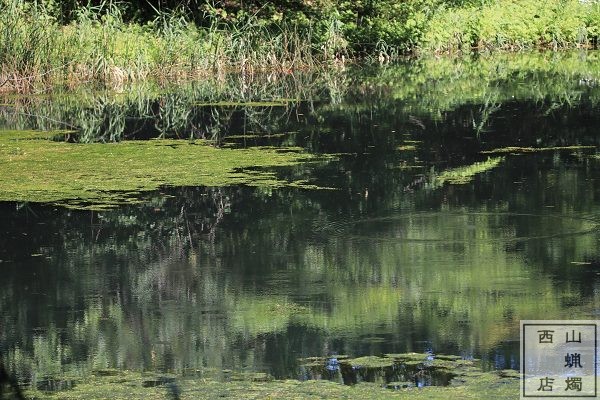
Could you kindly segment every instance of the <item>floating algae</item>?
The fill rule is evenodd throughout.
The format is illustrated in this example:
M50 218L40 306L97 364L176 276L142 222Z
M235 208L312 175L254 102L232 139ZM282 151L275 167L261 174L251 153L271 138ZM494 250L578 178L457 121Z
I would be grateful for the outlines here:
M475 175L488 171L498 166L504 159L504 157L495 157L482 162L477 162L471 165L445 170L434 178L434 186L441 186L446 183L453 184L464 184L470 182Z
M258 134L247 134L233 135L229 135L224 137L224 140L228 140L249 139L263 139L279 138L288 136L296 132L290 132L288 133Z
M399 151L412 151L416 150L416 146L414 145L401 145L403 146L398 146L396 149Z
M253 147L241 149L215 148L202 141L191 141L167 139L110 143L75 144L48 140L62 132L0 131L0 201L18 201L51 203L77 209L104 209L138 201L142 192L155 190L162 186L225 186L239 184L276 188L288 185L303 188L303 182L291 182L279 179L274 173L263 169L269 167L281 167L297 165L306 161L324 160L295 148ZM307 186L312 189L317 188L314 184Z
M376 364L394 365L401 372L388 376L393 381L379 382L356 381L349 385L323 380L273 380L265 373L237 374L236 379L223 381L205 375L201 379L196 376L169 376L166 380L164 375L129 371L121 371L117 374L94 374L80 379L70 388L66 388L58 393L50 393L34 389L27 390L25 394L27 398L45 399L121 399L125 400L148 399L173 399L173 392L177 392L179 399L213 399L217 398L246 399L324 399L335 398L358 399L405 399L422 398L433 399L463 398L482 399L486 398L505 399L518 398L519 388L519 375L513 371L502 371L484 372L480 369L476 360L463 360L459 358L445 358L428 354L409 353L383 356L381 363L371 356L360 359L362 364L369 360ZM419 383L426 379L426 374L410 375L411 371L418 373L418 369L442 376L446 376L442 386L424 386ZM401 369L403 363L414 363L414 368ZM345 360L343 356L338 356L339 363L347 364L353 360ZM314 358L310 361L323 360L326 366L327 358Z
M578 150L586 150L595 149L595 146L559 146L555 147L546 147L542 148L528 147L509 147L499 148L491 150L480 152L483 154L506 154L508 153L513 154L543 152L553 151Z

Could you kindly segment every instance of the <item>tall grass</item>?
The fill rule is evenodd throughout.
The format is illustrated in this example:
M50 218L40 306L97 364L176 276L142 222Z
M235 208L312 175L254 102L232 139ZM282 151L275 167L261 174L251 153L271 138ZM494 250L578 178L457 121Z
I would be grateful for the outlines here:
M185 15L175 12L158 12L155 19L145 24L124 22L118 6L107 4L97 7L86 7L78 10L75 21L65 26L61 25L42 6L18 0L0 0L0 91L25 91L61 82L73 85L89 81L118 85L128 82L149 78L168 81L236 70L252 74L258 71L288 73L295 69L310 68L325 60L313 46L310 33L284 23L276 29L268 28L258 18L250 16L242 23L229 23L210 17L208 27L200 27L190 22Z
M267 72L283 75L317 66L343 63L346 57L361 53L366 41L378 40L370 44L371 58L385 61L411 51L432 53L494 49L516 50L540 47L553 49L596 45L600 30L600 0L494 0L463 2L458 6L444 0L412 0L410 4L389 8L380 5L369 21L353 22L355 13L351 9L341 12L348 4L333 4L315 20L283 19L269 20L251 13L242 18L226 19L209 7L203 11L202 25L195 24L184 12L155 10L155 19L142 23L126 21L117 2L106 2L96 6L81 7L72 13L73 19L67 26L59 22L44 1L0 0L0 91L30 91L37 88L44 89L60 83L75 86L85 82L99 83L118 87L128 82L150 79L169 82L236 71L250 77L259 72Z
M7 0L1 0L0 8L0 89L25 87L30 85L32 81L50 73L56 67L59 56L55 45L59 31L50 17L44 10L23 2Z

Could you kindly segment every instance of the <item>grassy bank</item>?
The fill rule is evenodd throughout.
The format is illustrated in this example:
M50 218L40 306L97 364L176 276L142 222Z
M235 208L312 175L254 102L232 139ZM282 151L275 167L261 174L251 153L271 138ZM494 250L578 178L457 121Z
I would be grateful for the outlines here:
M78 6L69 11L69 20L49 1L0 0L0 91L27 91L63 83L73 86L86 82L120 83L148 79L171 81L237 71L250 75L260 72L287 74L324 65L339 64L350 58L369 57L383 62L408 52L419 54L489 49L566 48L595 46L600 29L600 3L575 0L498 0L479 2L449 2L445 0L411 0L398 4L389 0L375 2L369 7L355 3L320 1L294 8L288 5L273 6L276 2L257 8L230 10L207 5L198 9L156 10L153 16L142 19L127 15L127 2L102 3L98 6Z

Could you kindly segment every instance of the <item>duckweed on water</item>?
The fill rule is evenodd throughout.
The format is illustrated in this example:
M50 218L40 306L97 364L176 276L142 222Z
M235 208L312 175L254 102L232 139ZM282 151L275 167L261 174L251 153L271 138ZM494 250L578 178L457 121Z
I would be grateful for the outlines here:
M53 393L37 390L31 390L26 393L27 398L44 399L125 399L129 400L142 399L172 399L175 390L180 399L213 399L217 398L246 399L324 399L336 398L357 399L412 399L416 398L439 399L457 398L466 399L515 399L519 397L519 377L516 371L482 372L475 361L436 358L432 362L434 368L450 370L454 377L447 387L432 386L420 388L412 386L408 382L395 385L363 382L350 386L323 380L300 381L296 380L268 380L263 373L259 379L253 374L237 374L235 378L225 382L220 381L208 376L197 376L177 377L148 373L142 373L127 371L114 371L114 373L95 373L88 377L77 382L70 388ZM392 355L398 359L415 360L423 358L424 354L411 354L407 355ZM386 356L381 358L388 365L390 357ZM377 357L368 357L372 361Z
M507 147L490 150L480 152L483 154L505 154L509 153L511 154L530 153L552 151L562 151L569 150L573 151L578 150L586 150L595 149L595 146L557 146L555 147L536 148L532 147Z
M250 139L271 138L279 138L287 136L296 132L291 132L287 133L267 134L247 134L233 135L229 135L224 138L226 140Z
M504 159L504 157L495 157L482 162L477 162L471 165L446 170L439 174L435 179L435 185L440 186L445 183L456 184L464 184L470 182L475 175L488 171L498 166Z
M399 151L412 151L416 150L416 146L412 145L401 145L403 146L398 146L397 149Z
M58 132L38 132L0 131L0 201L18 201L51 203L78 209L103 209L138 201L142 192L155 190L163 186L225 186L239 184L277 188L287 185L304 188L304 182L290 182L279 179L274 172L267 171L263 168L291 166L307 161L319 160L316 156L308 154L297 148L252 147L243 149L215 148L202 141L167 140L133 141L110 143L75 144L48 140ZM312 190L317 186L308 185Z

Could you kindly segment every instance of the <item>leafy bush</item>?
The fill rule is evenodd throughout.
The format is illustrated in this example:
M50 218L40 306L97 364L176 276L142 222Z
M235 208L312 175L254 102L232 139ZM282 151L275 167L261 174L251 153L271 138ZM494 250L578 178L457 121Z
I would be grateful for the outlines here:
M582 3L578 0L499 0L472 8L445 8L435 15L426 29L421 46L423 50L444 51L463 50L468 41L473 47L492 49L521 49L537 47L558 48L574 47L591 43L598 34L598 28L600 21L599 6L597 2L590 4Z

